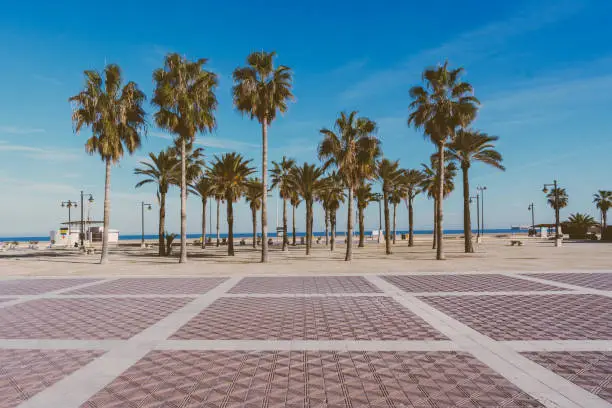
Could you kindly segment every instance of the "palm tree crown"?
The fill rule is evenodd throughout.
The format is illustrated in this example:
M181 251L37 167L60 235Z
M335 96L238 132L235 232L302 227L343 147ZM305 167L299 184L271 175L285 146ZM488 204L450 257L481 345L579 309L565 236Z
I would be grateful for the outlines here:
M295 160L289 159L285 156L283 156L281 162L272 161L273 168L271 170L271 178L272 184L271 188L278 187L280 197L284 199L289 199L291 195L290 180L291 172L295 164Z
M554 188L548 192L547 197L547 201L550 207L557 210L567 207L569 199L565 188ZM558 208L556 207L558 203Z
M451 158L458 161L462 168L469 168L472 162L478 161L497 168L501 170L506 170L502 163L502 156L494 147L493 143L500 138L496 136L491 136L485 133L477 131L459 129L454 139L448 147Z
M178 169L180 162L174 153L168 150L163 150L156 155L153 153L149 153L149 161L139 161L141 167L135 169L134 174L145 177L134 186L137 188L150 183L156 184L157 188L157 194L159 199L160 194L166 194L171 184L176 184L180 175Z
M251 165L252 160L247 160L240 154L233 152L226 153L219 157L215 155L212 163L207 171L207 176L215 186L215 190L227 201L235 202L239 200L246 190L249 181L248 177L256 171Z
M612 191L603 190L599 190L595 195L594 193L594 198L593 202L596 204L596 208L599 209L602 215L602 219L605 221L607 219L607 213L612 206ZM605 222L604 223L605 228Z

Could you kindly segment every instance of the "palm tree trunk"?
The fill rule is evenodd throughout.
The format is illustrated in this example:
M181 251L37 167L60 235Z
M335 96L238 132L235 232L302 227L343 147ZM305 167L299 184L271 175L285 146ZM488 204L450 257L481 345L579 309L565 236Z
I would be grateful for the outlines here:
M288 251L288 242L289 244L287 232L288 233L287 211L287 199L283 197L283 241L282 250L284 251Z
M385 228L385 250L387 255L392 254L391 249L390 228L390 215L388 201L388 195L386 191L383 191L384 208Z
M228 256L235 256L234 250L233 229L233 203L231 198L227 198L227 211L228 233Z
M219 247L220 245L220 199L217 198L216 201L216 246Z
M310 239L311 235L310 228L310 219L312 210L312 206L310 202L306 200L306 255L310 255Z
M309 223L310 235L309 233L310 243L310 248L312 249L313 240L314 236L313 225L314 216L313 203L311 203L310 221Z
M469 167L465 165L462 165L463 182L464 216L464 247L465 253L470 253L474 252L472 243L471 222L469 191L469 180L468 173Z
M292 219L293 239L292 245L295 246L296 246L296 219L295 214L296 206L292 205L293 209L292 214Z
M186 180L186 147L185 138L181 137L181 183L180 187L181 191L181 233L180 254L179 263L187 263L187 242L186 231L187 227L186 212L186 195L187 191Z
M206 216L207 198L202 198L202 237L201 248L204 249L206 248Z
M347 247L346 252L345 261L349 261L352 260L352 243L353 221L353 196L354 198L353 186L351 185L348 190L348 205L347 228Z
M327 207L325 205L324 207L325 229L325 245L327 246L329 243L329 221L330 223L329 211Z
M437 222L436 226L437 232L436 236L437 242L437 247L436 260L445 260L443 246L443 204L444 196L445 174L445 160L444 156L445 152L445 144L443 142L438 145L439 154L438 173L439 174L437 213Z
M393 206L393 243L395 246L396 242L396 220L397 222L396 213L397 204L394 203Z
M261 262L268 262L267 224L267 157L268 153L267 130L267 117L264 115L262 123L262 185L263 193L262 197L261 216L262 244L262 249Z
M102 249L101 253L100 264L104 264L108 263L108 241L110 222L110 192L111 170L111 161L107 158L105 165L105 188L104 205L103 226L103 230Z
M331 251L334 251L335 247L336 237L336 210L332 210L331 214L330 215L330 227L331 231L330 248Z
M437 245L437 215L438 207L437 203L438 201L435 197L434 200L434 209L433 214L434 212L433 229L433 240L432 249L436 249Z
M253 238L252 244L252 248L256 248L257 228L257 211L255 207L251 207L252 215L252 240Z
M364 247L365 238L364 223L364 209L362 206L358 205L358 212L359 232L359 242L358 247Z
M166 192L160 194L160 198L159 221L158 233L159 245L159 256L161 257L165 256L165 217L166 207L165 209L166 203Z
M413 203L413 197L409 197L408 200L408 204L409 226L409 235L408 246L410 247L414 246L414 224Z

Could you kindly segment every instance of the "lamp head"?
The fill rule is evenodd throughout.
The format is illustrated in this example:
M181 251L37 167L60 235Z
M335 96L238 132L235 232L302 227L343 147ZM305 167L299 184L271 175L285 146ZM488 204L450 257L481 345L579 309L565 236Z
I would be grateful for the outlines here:
M77 207L77 203L76 202L72 202L72 205L76 208Z
M147 206L147 210L151 210L152 208L152 207L149 203Z
M94 201L94 199L92 195L90 193L88 201L89 203L93 203Z
M63 208L65 207L65 203L63 201L61 204L62 209Z
M546 185L545 184L542 190L542 191L544 194L548 193L548 189Z

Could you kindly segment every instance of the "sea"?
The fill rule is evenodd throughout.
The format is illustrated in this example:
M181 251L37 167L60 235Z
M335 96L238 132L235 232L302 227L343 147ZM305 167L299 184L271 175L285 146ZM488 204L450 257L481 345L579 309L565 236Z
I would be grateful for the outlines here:
M40 241L48 241L50 236L15 236L13 237L0 237L0 242L10 242L15 241L19 242ZM490 234L506 234L518 231L509 229L485 229L483 233ZM119 237L119 241L138 240L142 238L142 234L126 234ZM252 237L252 232L234 233L234 238L248 238ZM449 229L444 231L445 234L463 234L463 229ZM433 230L416 230L413 232L417 235L433 234ZM203 235L200 233L188 233L186 239L198 239ZM144 234L145 240L151 240L158 239L158 234ZM325 231L316 231L313 236L325 236ZM399 235L404 234L408 234L408 230L398 230L395 232ZM268 236L273 238L277 236L276 231L268 232ZM373 230L365 230L365 237L371 236ZM345 232L341 231L337 231L336 236L344 236ZM297 237L305 236L305 232L296 232ZM211 234L206 234L207 237L216 238L216 233ZM227 238L227 233L221 233L219 238ZM292 236L291 230L288 236ZM474 235L477 232L473 231Z

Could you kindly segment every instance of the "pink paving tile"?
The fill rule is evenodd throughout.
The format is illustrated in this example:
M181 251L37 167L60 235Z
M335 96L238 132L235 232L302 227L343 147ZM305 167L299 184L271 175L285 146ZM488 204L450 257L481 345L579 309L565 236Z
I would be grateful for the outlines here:
M579 386L596 395L612 403L612 352L526 352L521 354L556 373Z
M0 309L0 338L11 339L128 339L186 304L192 299L175 298L91 298L89 299L44 299L34 300Z
M446 339L443 335L420 318L390 298L381 296L377 297L266 298L223 298L216 301L180 329L172 338L177 339L264 339L363 340L395 340L399 339L412 340Z
M468 292L472 291L476 292L517 291L536 291L559 290L558 287L528 281L503 275L491 274L475 274L473 275L401 275L383 276L384 279L407 292Z
M100 351L64 350L6 350L0 349L0 408L12 408L27 400L36 394L87 364L104 353Z
M128 295L151 294L157 295L176 294L202 294L207 292L226 280L226 278L122 278L117 280L106 282L69 292L68 294L97 295Z
M467 353L453 352L311 352L295 351L271 352L209 351L155 351L150 353L84 404L81 408L135 407L143 408L164 407L194 408L199 407L279 407L475 407L542 407L542 405Z
M45 278L43 279L28 279L6 280L0 280L0 295L35 295L67 288L92 282L98 281L100 279L79 279Z
M422 296L421 299L452 317L480 332L497 340L583 340L588 339L597 340L612 339L612 298L595 295L571 295L543 294L536 295L459 296L448 297L436 296Z
M564 283L589 288L610 291L612 290L612 273L588 273L557 273L535 274L530 274L526 276L530 276L562 283Z
M316 293L376 293L381 291L364 278L356 276L318 277L294 276L296 277L248 277L244 278L235 286L230 291L230 293L282 294L291 293L303 294Z

